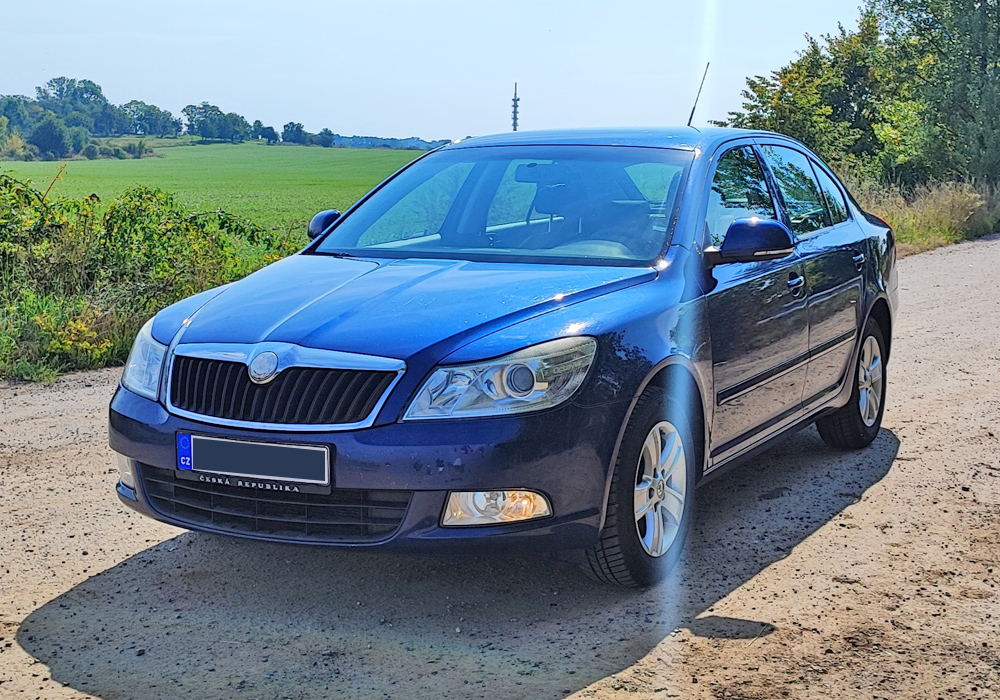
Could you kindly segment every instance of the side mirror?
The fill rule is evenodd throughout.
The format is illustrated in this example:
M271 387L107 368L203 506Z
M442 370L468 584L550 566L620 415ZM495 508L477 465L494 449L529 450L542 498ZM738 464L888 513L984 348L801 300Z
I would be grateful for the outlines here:
M792 254L794 249L792 234L784 224L776 220L753 217L735 220L730 226L721 247L712 246L705 249L704 253L707 263L712 266L720 264L738 262L752 262L784 258Z
M316 214L311 220L308 226L308 236L310 240L314 240L318 237L340 217L341 213L336 209L322 211Z

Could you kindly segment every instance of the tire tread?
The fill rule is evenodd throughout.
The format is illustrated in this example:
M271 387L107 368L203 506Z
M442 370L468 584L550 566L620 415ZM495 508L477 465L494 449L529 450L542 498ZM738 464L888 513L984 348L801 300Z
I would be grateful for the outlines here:
M848 404L831 414L816 421L816 427L823 441L832 448L845 450L855 450L867 447L878 433L878 427L873 431L863 424L855 398L858 368L856 363L851 375L852 389L851 399ZM885 358L885 339L882 329L874 319L869 319L859 340L863 344L868 336L875 335ZM881 412L884 412L887 391L883 388L882 403L876 427L881 425ZM883 365L884 380L886 389L888 384L887 368Z
M596 581L628 587L634 587L639 584L630 574L617 532L618 504L616 494L621 471L620 466L622 458L620 453L612 479L604 528L602 530L598 544L586 550L586 561L581 566L585 574ZM644 391L633 410L633 416L637 415L641 407L650 400L650 394ZM631 429L631 420L627 429Z

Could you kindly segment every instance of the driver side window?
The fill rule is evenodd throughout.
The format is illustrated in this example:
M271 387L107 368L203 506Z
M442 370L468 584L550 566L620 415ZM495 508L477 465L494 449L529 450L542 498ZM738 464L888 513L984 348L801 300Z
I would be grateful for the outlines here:
M752 148L746 145L726 152L719 160L710 192L706 218L707 233L712 245L721 246L730 225L737 219L756 217L771 219L777 218L773 202L767 186L763 171Z

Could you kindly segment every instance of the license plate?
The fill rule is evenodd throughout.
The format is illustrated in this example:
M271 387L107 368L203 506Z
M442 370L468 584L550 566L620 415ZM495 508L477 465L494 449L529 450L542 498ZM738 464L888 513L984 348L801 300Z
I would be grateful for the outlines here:
M177 433L177 475L181 478L244 488L274 491L317 493L329 493L331 484L329 449L323 446L290 445L215 438L197 435Z

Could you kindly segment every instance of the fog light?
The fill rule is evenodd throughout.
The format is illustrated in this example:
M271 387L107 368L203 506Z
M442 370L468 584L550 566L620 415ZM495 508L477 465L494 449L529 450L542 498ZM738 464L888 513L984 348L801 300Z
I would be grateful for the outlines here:
M130 489L135 490L135 484L134 475L132 469L132 460L121 454L117 454L118 463L120 472L120 483Z
M450 492L442 523L443 526L467 526L511 523L544 517L551 515L551 510L547 498L535 492L519 490L472 492Z

